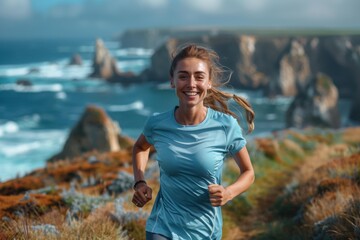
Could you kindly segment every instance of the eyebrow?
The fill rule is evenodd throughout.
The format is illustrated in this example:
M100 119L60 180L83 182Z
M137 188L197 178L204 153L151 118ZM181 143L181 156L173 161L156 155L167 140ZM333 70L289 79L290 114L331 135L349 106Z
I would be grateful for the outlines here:
M177 74L181 74L184 73L189 74L189 72L187 71L183 71L181 70L177 72ZM202 71L196 71L195 74L206 74L206 72Z

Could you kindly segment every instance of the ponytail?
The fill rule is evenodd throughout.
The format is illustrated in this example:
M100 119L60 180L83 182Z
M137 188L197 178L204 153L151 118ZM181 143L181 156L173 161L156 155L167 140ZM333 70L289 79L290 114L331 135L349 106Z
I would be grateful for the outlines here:
M210 88L212 89L208 89L208 94L206 98L204 100L204 105L218 111L231 115L237 119L239 119L237 115L232 111L229 109L228 104L227 102L231 99L232 99L239 105L243 108L245 109L246 114L246 118L248 129L248 133L250 133L254 130L255 126L254 122L255 114L249 102L245 99L235 94L232 94L224 92L216 88Z

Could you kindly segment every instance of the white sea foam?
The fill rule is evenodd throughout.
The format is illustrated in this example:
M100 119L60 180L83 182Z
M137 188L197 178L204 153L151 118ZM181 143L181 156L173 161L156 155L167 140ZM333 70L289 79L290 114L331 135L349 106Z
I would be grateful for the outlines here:
M67 97L66 93L64 92L60 92L56 93L56 98L59 99L66 99Z
M125 61L118 61L117 64L116 64L119 69L123 70L128 69L130 70L139 68L143 69L144 68L148 65L148 62L144 60L129 60Z
M27 153L32 150L42 147L42 143L40 142L30 142L32 143L28 143L16 144L17 145L11 144L12 145L1 144L3 145L1 151L0 149L0 154L4 155L6 157L10 157L21 154Z
M66 135L66 131L56 130L27 130L25 131L18 131L10 135L3 136L0 140L0 156L7 158L24 155L25 157L29 154L34 154L34 151L38 151L45 152L49 150L54 148L58 149L64 141ZM2 161L0 157L0 164Z
M63 86L60 84L41 84L29 86L18 85L18 84L13 83L11 84L4 84L0 85L0 90L12 90L18 92L59 92L63 90Z
M51 62L33 63L26 65L9 65L0 67L0 76L11 77L28 77L51 78L63 78L68 79L81 78L79 79L85 78L91 73L92 69L92 61L88 60L83 60L83 64L79 66L80 65L69 65L69 59L61 59L55 62Z
M133 110L140 110L144 108L144 105L142 101L135 101L135 102L125 105L114 105L107 107L108 111L115 112L121 112Z
M157 85L157 87L156 85L157 89L162 90L171 90L172 88L170 84L170 82L165 82L167 83L162 83Z
M4 69L0 69L0 76L20 76L25 75L29 72L29 68L27 67L13 67L15 68Z
M31 114L33 115L28 115L21 118L17 123L21 130L22 129L27 129L34 128L38 126L41 119L40 115L38 114Z
M18 174L22 175L36 168L43 167L45 164L46 159L61 150L61 146L62 146L68 133L68 130L37 130L29 131L31 130L21 131L21 130L13 134L4 136L0 138L0 163L2 170L0 173L0 181L2 181L16 177Z
M115 51L115 56L120 57L147 57L151 56L154 52L154 50L153 49L135 48L123 48L125 49L120 49Z
M0 137L5 135L6 134L17 132L19 129L19 127L15 122L11 121L7 121L9 122L4 123L6 124L0 125Z

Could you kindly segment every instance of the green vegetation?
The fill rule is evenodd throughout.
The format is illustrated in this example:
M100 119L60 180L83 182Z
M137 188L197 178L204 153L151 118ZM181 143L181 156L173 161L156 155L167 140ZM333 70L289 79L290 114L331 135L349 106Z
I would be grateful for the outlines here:
M360 221L360 128L349 128L338 131L319 129L307 129L302 131L286 130L265 138L257 138L247 145L255 169L256 181L248 191L237 197L223 207L223 240L242 239L252 239L256 240L273 239L359 239ZM109 169L121 166L130 161L130 155L125 152L120 152L103 155L95 155L98 162L94 164L86 163L89 156L76 158L71 162L64 161L50 164L44 172L38 171L35 176L22 178L0 184L1 195L0 196L0 239L130 239L145 239L145 223L152 206L153 201L140 210L131 203L132 190L130 189L110 197L105 190L114 181L126 181L115 173L127 168L121 168L110 173ZM229 159L225 164L223 184L229 184L237 179L239 170L234 160ZM153 188L153 199L158 191L158 175L154 172L148 182ZM50 180L49 176L57 181L55 187L53 180L49 188L37 189L45 185L41 180ZM80 182L73 184L73 180L63 178L72 172ZM99 179L91 184L88 178L94 175Z
M360 196L360 147L360 138L359 129L342 132L319 129L308 129L302 132L286 131L280 136L258 139L248 146L256 173L256 179L254 185L244 194L236 200L224 207L224 225L229 227L224 227L224 239L330 239L358 239L360 216L359 208ZM234 181L237 176L236 167L231 160L226 163L226 182ZM239 228L239 235L235 238L232 233L235 227ZM357 139L353 136L357 134Z

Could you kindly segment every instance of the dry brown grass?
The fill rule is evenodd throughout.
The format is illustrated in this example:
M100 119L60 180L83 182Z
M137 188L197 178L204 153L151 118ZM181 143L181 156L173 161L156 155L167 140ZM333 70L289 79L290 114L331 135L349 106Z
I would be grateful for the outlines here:
M15 195L28 191L28 190L37 189L44 187L45 185L42 179L38 177L30 176L26 176L26 177L14 179L3 183L0 183L0 195Z
M16 216L16 212L22 213L24 216L31 215L39 215L49 211L54 208L58 208L64 205L64 203L59 195L30 194L30 199L24 199L24 195L4 196L0 196L0 217L7 216L12 217Z
M339 186L336 190L330 191L330 190L319 196L314 197L309 203L304 205L303 224L312 226L316 223L325 219L331 216L335 216L343 213L352 201L356 200L360 200L360 188L354 184L349 185Z

